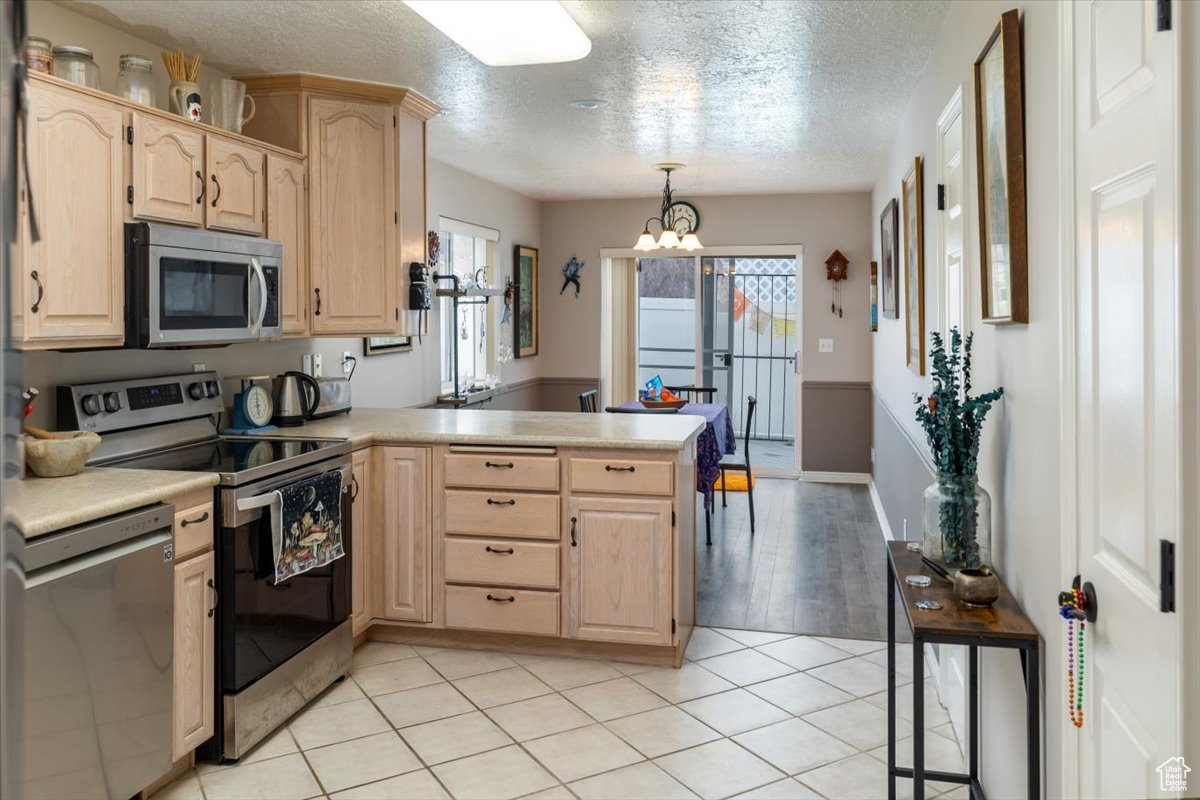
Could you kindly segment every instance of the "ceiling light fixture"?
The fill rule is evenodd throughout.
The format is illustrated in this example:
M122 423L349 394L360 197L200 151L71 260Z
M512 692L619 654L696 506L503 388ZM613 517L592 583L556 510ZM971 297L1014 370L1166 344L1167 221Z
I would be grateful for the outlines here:
M595 99L581 99L571 101L569 105L577 109L588 110L596 110L607 106L608 102L603 100Z
M590 53L591 41L560 3L553 0L457 0L451 3L440 0L404 0L405 4L487 66L495 67L567 62L582 59Z
M691 220L676 213L670 181L670 173L686 166L679 163L659 163L655 168L666 173L666 180L663 193L660 215L648 219L633 249L644 252L660 249L680 249L692 251L704 248L693 229ZM657 242L650 230L651 222L656 222L662 230Z

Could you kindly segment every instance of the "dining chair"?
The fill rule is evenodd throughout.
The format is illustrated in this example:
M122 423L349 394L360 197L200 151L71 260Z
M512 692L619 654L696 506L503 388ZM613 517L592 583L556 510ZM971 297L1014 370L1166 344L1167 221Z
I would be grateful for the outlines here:
M587 413L594 413L598 412L597 399L598 390L593 389L581 393L578 395L580 406L580 411Z
M718 389L714 387L698 387L694 385L684 386L672 386L664 387L684 399L690 402L699 402L712 403L714 400L714 396Z
M679 408L665 408L630 407L610 406L605 408L605 412L610 413L633 414L678 414Z
M741 458L735 457L720 461L720 470L722 486L722 507L727 507L726 471L746 473L751 536L755 529L755 516L753 498L753 480L751 472L749 443L757 401L754 396L748 396L747 400L742 454Z

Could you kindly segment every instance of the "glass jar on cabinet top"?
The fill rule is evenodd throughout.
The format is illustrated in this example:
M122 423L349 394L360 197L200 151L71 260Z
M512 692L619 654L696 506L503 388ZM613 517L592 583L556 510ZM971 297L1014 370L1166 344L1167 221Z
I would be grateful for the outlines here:
M119 96L140 104L152 107L156 105L155 86L152 71L152 63L149 58L135 54L122 54L120 58L120 69L116 84L116 92Z
M45 74L52 74L53 56L53 49L50 41L44 38L31 36L26 39L26 66L28 71Z
M100 70L94 59L91 51L83 47L61 45L53 47L53 74L57 77L94 89L99 89L100 79Z

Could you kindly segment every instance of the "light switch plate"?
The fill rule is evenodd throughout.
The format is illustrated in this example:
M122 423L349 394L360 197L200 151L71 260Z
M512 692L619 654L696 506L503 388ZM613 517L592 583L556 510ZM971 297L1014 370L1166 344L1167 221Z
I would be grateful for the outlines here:
M832 353L834 349L832 338L821 338L819 341L819 352L824 353Z

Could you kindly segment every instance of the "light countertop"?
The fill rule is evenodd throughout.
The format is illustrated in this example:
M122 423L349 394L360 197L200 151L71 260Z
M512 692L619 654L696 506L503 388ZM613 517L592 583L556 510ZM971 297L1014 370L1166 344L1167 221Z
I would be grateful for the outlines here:
M19 529L27 539L119 513L171 499L176 496L216 485L219 476L209 473L111 468L88 468L78 475L59 478L30 478L10 481L5 486L5 519Z
M272 431L269 436L349 439L355 448L376 444L455 444L544 446L621 449L683 450L704 428L704 419L693 415L583 414L579 413L424 409L387 409L355 408L348 414ZM112 468L90 468L76 476L47 479L32 477L6 485L5 518L30 538L161 501L218 483L218 475L208 473Z
M486 410L353 408L349 413L271 432L269 436L349 439L356 448L372 444L460 444L630 449L683 450L704 429L703 417L687 415L543 412Z

